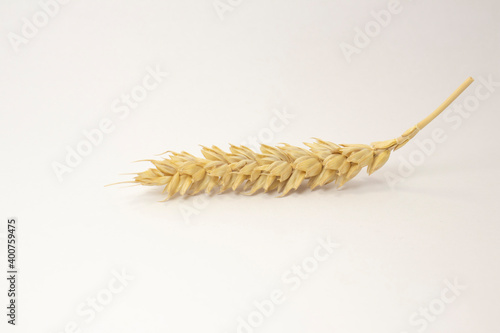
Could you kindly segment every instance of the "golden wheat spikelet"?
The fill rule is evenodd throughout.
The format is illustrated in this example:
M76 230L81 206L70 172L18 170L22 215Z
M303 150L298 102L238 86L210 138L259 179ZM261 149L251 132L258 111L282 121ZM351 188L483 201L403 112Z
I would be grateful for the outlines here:
M276 190L284 195L298 188L306 178L311 189L334 182L340 187L353 178L366 166L369 175L382 167L390 157L391 152L401 148L460 95L474 80L470 77L430 115L395 139L375 142L369 145L361 144L338 144L318 139L311 143L305 143L308 149L285 144L276 147L261 145L261 153L255 152L244 146L230 146L230 151L226 152L215 146L202 148L203 159L184 152L179 153L171 152L169 156L162 160L148 160L155 166L138 174L131 183L153 186L163 186L168 195L167 200L177 193L184 194L196 194L202 191L209 193L218 188L221 193L229 189L236 190L241 186L250 195L262 189L266 192Z

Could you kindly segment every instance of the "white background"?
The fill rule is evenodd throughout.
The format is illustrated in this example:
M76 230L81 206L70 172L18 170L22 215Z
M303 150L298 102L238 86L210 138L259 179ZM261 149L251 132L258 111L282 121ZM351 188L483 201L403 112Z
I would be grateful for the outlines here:
M246 320L274 290L284 290L286 299L252 331L259 332L457 332L498 332L500 256L498 145L500 86L464 117L457 112L467 96L474 102L476 87L484 96L488 91L478 79L500 81L500 3L496 1L462 1L401 0L399 13L347 62L340 43L354 44L356 32L374 19L369 12L387 9L388 1L233 1L232 9L219 16L212 1L72 1L59 7L59 12L15 51L8 35L22 35L23 22L42 10L37 1L3 0L0 5L0 68L1 234L1 268L6 271L5 234L7 216L19 218L19 268L18 327L6 325L7 283L3 277L0 284L1 332L63 332L75 322L79 332L237 332L239 316ZM447 120L442 114L405 147L395 153L383 169L369 177L364 172L340 191L331 186L310 192L307 188L280 199L274 194L245 195L232 193L175 199L162 203L161 188L103 186L132 178L122 173L146 170L148 163L130 163L169 150L199 154L199 144L228 148L228 143L240 144L267 131L277 110L286 110L295 117L265 142L299 144L317 137L339 143L365 143L397 137L433 110L470 75L477 80L450 108ZM54 162L65 163L68 146L74 148L106 117L115 127L60 183L53 169ZM123 119L113 112L113 102L143 82L148 67L170 72L168 77ZM329 238L341 245L294 289L283 279L294 264L310 261L319 240ZM91 320L76 310L91 298L105 294L114 272L124 271L134 278ZM429 141L437 128L447 137L393 187L386 179L389 174L399 176L404 161L424 156L417 143ZM454 279L467 288L441 310L441 295ZM443 312L424 322L416 312L431 305Z

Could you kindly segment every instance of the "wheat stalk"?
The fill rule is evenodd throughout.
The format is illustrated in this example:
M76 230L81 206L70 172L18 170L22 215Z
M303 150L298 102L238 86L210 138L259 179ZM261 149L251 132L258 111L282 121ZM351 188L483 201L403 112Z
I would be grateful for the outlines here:
M176 194L196 194L202 191L209 193L218 187L221 193L229 189L236 190L241 186L249 195L262 189L266 192L276 190L284 195L298 188L306 178L311 189L334 182L340 187L353 178L366 166L369 175L381 168L389 159L391 152L401 148L450 104L472 83L473 79L469 78L430 115L395 139L375 142L369 145L361 144L338 144L318 139L312 143L305 143L308 149L285 144L275 147L262 144L259 154L244 146L230 146L230 152L226 152L215 146L202 148L203 159L184 152L178 153L170 152L170 156L162 160L148 160L155 166L138 174L131 183L153 186L163 186L168 195L167 200Z

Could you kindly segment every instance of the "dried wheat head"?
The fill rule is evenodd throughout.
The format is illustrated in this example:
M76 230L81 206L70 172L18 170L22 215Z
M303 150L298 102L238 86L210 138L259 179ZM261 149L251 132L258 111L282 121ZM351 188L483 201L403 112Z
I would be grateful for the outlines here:
M236 191L240 186L250 195L262 189L266 192L276 190L284 195L298 188L306 178L311 189L334 182L340 187L353 178L364 168L371 174L382 167L388 160L392 152L402 147L441 112L474 81L469 77L457 90L430 115L395 139L371 143L370 145L360 144L338 144L318 139L311 143L305 143L306 148L283 144L276 147L261 145L260 152L255 152L244 146L230 146L229 153L215 146L202 148L203 158L194 156L186 152L177 153L171 152L167 158L160 160L148 160L155 166L137 174L132 183L153 186L163 186L168 199L177 194L196 194L202 191L209 193L217 189L221 192L231 189Z

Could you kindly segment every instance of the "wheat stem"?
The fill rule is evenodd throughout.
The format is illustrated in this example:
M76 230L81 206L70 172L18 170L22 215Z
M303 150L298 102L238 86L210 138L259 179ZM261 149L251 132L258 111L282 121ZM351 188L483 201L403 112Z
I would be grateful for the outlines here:
M418 123L416 127L420 130L424 128L427 125L434 119L443 111L474 81L473 77L469 77L435 110L424 119Z

